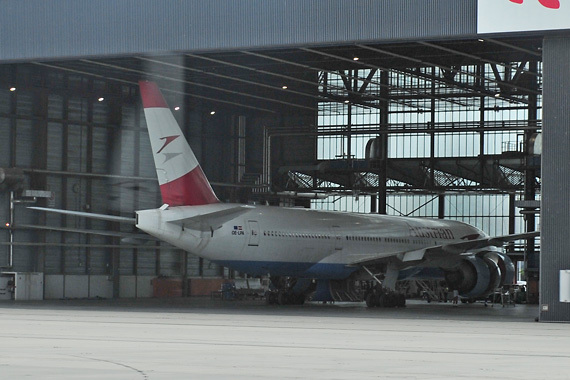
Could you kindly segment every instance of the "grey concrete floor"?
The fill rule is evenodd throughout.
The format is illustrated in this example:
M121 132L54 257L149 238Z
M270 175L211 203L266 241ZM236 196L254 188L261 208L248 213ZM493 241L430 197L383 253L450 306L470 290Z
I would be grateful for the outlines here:
M485 307L481 304L453 306L449 304L429 304L411 301L405 309L368 309L361 304L309 305L288 307L266 306L260 302L248 301L233 302L196 299L62 301L22 303L0 302L0 379L253 379L440 379L444 378L481 379L570 379L570 324L536 324L537 306Z

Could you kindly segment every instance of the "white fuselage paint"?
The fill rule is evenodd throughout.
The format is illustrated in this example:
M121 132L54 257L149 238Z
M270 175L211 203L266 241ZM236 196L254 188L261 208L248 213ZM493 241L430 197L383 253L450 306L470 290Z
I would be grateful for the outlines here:
M388 257L399 253L416 251L421 249L465 240L467 236L487 237L485 233L470 225L456 221L390 216L374 214L359 214L313 210L309 209L257 206L218 227L211 229L193 230L171 222L199 215L203 215L240 206L235 204L213 204L215 205L174 207L164 210L157 209L137 211L137 227L151 235L198 256L252 274L301 275L308 270L307 277L342 278L350 274L351 269L335 271L329 268L342 268L347 264L371 258ZM314 264L320 269L315 271Z

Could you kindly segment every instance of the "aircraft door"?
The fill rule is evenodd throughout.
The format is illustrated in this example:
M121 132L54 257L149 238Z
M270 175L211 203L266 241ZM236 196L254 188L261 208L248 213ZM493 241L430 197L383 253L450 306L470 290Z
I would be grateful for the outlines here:
M257 221L250 221L252 220L248 221L248 226L250 234L248 246L258 246L259 244L259 226Z

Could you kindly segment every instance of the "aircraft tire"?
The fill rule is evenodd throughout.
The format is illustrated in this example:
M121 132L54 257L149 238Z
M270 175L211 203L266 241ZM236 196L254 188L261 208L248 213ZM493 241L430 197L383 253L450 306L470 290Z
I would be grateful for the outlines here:
M397 303L396 301L397 305L395 306L400 307L405 307L406 303L406 299L404 294L398 294L396 297Z
M386 295L382 294L376 298L376 305L379 307L386 307Z
M393 294L387 294L385 295L385 299L384 306L387 307L395 307L396 305L396 296Z
M277 303L276 295L274 292L268 291L265 294L265 300L267 305L273 305Z
M373 293L369 293L366 297L365 301L368 308L377 307L378 305L377 299L378 297Z
M289 305L293 302L291 302L291 298L288 293L281 291L280 291L277 296L277 303L280 305Z

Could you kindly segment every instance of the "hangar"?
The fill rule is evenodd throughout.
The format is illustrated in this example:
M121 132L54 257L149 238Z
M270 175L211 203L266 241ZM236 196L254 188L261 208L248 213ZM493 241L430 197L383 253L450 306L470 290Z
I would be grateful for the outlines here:
M569 305L560 301L560 271L570 268L564 237L570 224L567 162L570 156L567 132L570 44L567 19L570 11L549 1L527 0L519 4L522 27L506 18L503 6L514 6L510 0L318 1L234 1L230 3L154 1L120 2L55 1L50 9L44 9L38 0L2 2L0 46L0 214L2 218L0 265L5 273L42 273L45 298L127 297L148 295L149 279L167 277L187 280L235 276L231 271L162 244L140 245L133 228L65 216L42 215L25 208L34 205L129 216L134 210L157 207L161 203L137 87L139 79L152 79L160 85L191 140L192 147L221 200L458 219L475 225L494 236L541 229L542 238L507 247L508 254L519 263L520 279L527 281L529 301L537 303L542 321L569 321ZM528 24L524 10L538 22L547 20L546 26ZM85 230L103 232L84 235Z

